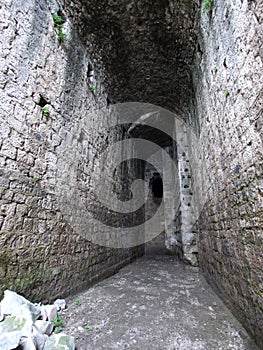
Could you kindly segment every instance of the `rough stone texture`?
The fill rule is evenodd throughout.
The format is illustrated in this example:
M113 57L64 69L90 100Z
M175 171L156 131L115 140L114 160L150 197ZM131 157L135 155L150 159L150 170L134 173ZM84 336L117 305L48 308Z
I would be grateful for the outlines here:
M111 143L136 136L144 137L169 150L178 168L177 174L171 173L163 161L163 175L170 186L164 188L166 246L191 264L200 263L206 276L261 345L263 341L262 280L262 34L262 0L250 1L246 0L218 1L204 14L200 15L199 1L181 0L136 1L132 0L113 1L61 0L60 5L54 1L6 1L1 6L1 86L1 117L0 164L1 168L0 265L1 288L11 287L37 299L61 296L74 292L112 273L121 266L142 253L142 247L131 249L113 249L96 246L72 228L80 222L84 214L75 210L74 189L79 189L88 209L108 224L122 227L124 220L100 205L93 195L96 183L92 175L99 176L101 170L96 162L99 156ZM129 133L130 125L119 125L109 132L105 112L111 103L127 101L148 102L167 108L188 125L174 123L173 136L180 146L174 147L170 139L158 133L160 119L155 121L157 131L141 126ZM122 200L129 199L129 187L135 178L142 176L143 165L130 161L115 171L115 191ZM59 44L51 13L59 11L65 21L63 29L67 36L65 42ZM82 230L99 236L98 228L86 222ZM129 218L129 225L144 217L141 212ZM109 196L110 180L105 180L105 197ZM45 116L41 109L46 104L51 113ZM136 150L130 149L129 158L136 158ZM114 163L115 154L110 162Z
M197 106L194 116L200 124L199 153L196 157L200 160L205 180L201 189L204 206L201 218L199 246L201 267L207 278L220 293L235 313L262 347L263 343L263 306L262 302L263 288L263 263L262 168L263 152L262 141L263 64L262 37L263 1L241 1L235 0L222 3L216 1L209 12L202 16L195 73L195 83ZM193 154L197 147L193 144ZM197 181L196 186L201 185Z
M100 78L91 74L90 69L91 62L87 48L83 47L70 23L62 12L64 20L63 29L67 36L65 43L59 43L51 14L58 11L60 7L56 2L34 1L5 1L1 6L1 107L0 176L1 211L0 262L1 294L5 288L10 288L36 301L66 295L89 285L95 281L112 273L142 252L142 248L126 249L112 249L94 245L85 237L74 231L61 209L63 205L63 193L70 190L70 182L87 186L91 192L93 187L89 182L90 175L101 170L94 167L94 159L108 143L108 136L103 113L98 112L99 108L107 105L106 95L100 82ZM63 173L72 166L78 173L68 173L68 183L63 190L60 181ZM113 136L114 140L123 138L123 129L118 129ZM126 168L126 173L121 174L128 179L135 175ZM45 115L40 109L45 106L49 107L49 115ZM86 226L90 235L95 228ZM117 178L116 185L119 191L121 185ZM94 200L92 205L99 211ZM90 91L91 87L96 87L96 91ZM108 216L104 211L101 216ZM82 127L84 118L86 125Z
M196 34L195 20L197 12L197 7L195 2L191 0L140 1L130 0L102 0L99 4L95 1L79 0L62 0L63 6L79 31L82 42L89 46L89 50L101 61L107 78L105 84L111 100L121 102L133 101L140 102L147 102L179 112L185 117L192 102L193 90L190 66L192 62L195 50Z
M150 350L154 349L177 350L258 350L242 327L228 310L199 273L198 269L182 264L173 257L161 256L149 257L140 259L123 268L120 272L86 291L68 300L68 309L62 312L65 320L64 330L76 338L76 346L78 350L125 349L141 349ZM80 300L81 306L76 305L76 299Z
M33 304L22 296L10 290L6 290L4 293L4 297L0 304L1 315L0 330L0 349L5 350L17 349L24 350L34 350L53 349L75 349L74 337L64 334L51 334L54 330L55 322L61 321L61 318L58 318L57 307L54 305L49 305ZM43 314L43 307L47 311ZM47 317L49 321L46 321Z

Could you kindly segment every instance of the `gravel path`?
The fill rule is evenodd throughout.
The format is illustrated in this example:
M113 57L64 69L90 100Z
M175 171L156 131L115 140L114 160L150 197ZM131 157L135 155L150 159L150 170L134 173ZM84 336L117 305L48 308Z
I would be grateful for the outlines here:
M155 349L180 350L258 350L247 335L244 330L218 297L211 289L197 270L181 263L171 256L146 256L127 266L116 274L68 300L68 309L62 312L62 316L65 321L63 329L67 333L75 336L78 350L107 350L116 349L151 350Z

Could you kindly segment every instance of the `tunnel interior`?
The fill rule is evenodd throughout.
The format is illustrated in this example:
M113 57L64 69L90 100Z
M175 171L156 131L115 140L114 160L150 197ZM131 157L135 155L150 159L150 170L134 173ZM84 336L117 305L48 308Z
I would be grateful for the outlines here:
M151 186L154 197L159 199L163 198L163 183L161 178L160 175L154 175L153 179L151 181Z
M260 117L262 113L262 55L259 38L262 10L258 1L241 1L211 2L211 9L202 15L201 6L206 1L188 0L79 0L39 1L29 0L24 2L8 1L0 5L7 17L3 23L3 53L6 64L1 79L3 97L0 102L3 113L1 121L1 202L1 292L10 287L28 296L50 298L73 294L112 274L144 253L144 243L151 240L156 225L162 233L165 248L188 264L201 267L208 280L226 297L258 339L262 339L262 307L260 291L261 255L261 189L262 141ZM149 185L156 168L162 179L162 192L159 180ZM136 203L135 188L138 183L139 194L134 210L118 211ZM62 25L55 24L54 13L61 17ZM110 148L119 143L123 146L107 153ZM110 111L115 108L120 108L115 114ZM145 207L140 203L146 198ZM137 139L138 147L132 144Z
M196 47L198 5L192 0L168 1L139 1L122 0L117 2L108 0L102 0L98 6L96 1L81 0L82 10L77 17L68 2L67 13L78 31L83 44L87 48L93 62L94 76L101 80L108 95L108 102L113 103L132 101L150 103L181 113L182 118L186 119L191 105L194 92L192 81L192 68Z

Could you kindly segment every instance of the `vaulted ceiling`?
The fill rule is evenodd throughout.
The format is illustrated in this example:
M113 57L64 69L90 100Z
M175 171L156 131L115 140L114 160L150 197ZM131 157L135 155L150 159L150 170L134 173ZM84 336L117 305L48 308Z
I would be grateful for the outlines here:
M192 0L92 0L64 0L64 7L75 24L82 40L94 58L98 59L96 64L103 66L105 74L104 83L110 98L114 102L124 102L131 101L152 103L183 115L187 114L193 98L192 73L192 66L196 48L196 24L197 4Z

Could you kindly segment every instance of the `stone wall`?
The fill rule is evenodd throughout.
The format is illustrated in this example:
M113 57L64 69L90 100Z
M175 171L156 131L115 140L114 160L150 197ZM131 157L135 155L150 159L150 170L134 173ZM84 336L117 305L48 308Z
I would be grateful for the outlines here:
M111 175L111 166L118 160L118 152L113 153L111 159L102 157L104 151L114 143L134 137L144 137L171 151L178 173L170 173L168 165L163 162L165 215L171 225L166 225L166 243L188 262L198 264L197 247L198 242L200 264L207 278L222 295L253 336L262 344L262 129L262 1L235 0L217 1L204 13L200 15L199 1L185 0L136 1L132 0L110 1L61 0L60 5L53 1L21 1L7 0L1 6L2 19L1 66L1 136L0 173L1 211L0 266L1 288L12 288L34 299L48 298L72 293L112 273L121 266L142 253L143 248L112 249L96 245L96 238L103 234L111 245L112 232L99 229L92 218L100 219L111 228L130 226L143 220L143 212L139 211L129 216L120 216L99 202L97 187L103 168L105 176L99 184L102 196L110 200L113 176L116 197L125 201L131 197L130 186L134 178L143 178L143 165L137 160L126 161ZM108 110L112 103L130 101L150 103L169 109L179 120L169 138L161 132L162 113L154 119L151 130L146 125L130 130L131 125L118 125L118 118L110 120ZM55 26L51 13L58 13L63 19L63 27ZM131 147L125 157L136 159L137 150ZM170 137L177 142L177 148L172 144ZM131 123L141 119L140 114Z
M74 28L57 2L33 1L7 1L1 4L1 79L1 102L0 179L1 207L0 226L1 230L0 243L0 262L1 294L5 288L10 288L35 300L53 298L75 292L114 272L120 267L142 253L142 248L114 249L97 245L91 242L92 235L103 234L95 225L81 227L82 217L73 216L79 204L75 189L90 198L94 184L94 176L100 172L96 160L100 154L108 145L126 137L124 130L120 127L109 132L105 114L107 107L107 96L101 83L104 70L96 70L97 61L91 58L87 49L82 45ZM94 214L99 212L102 219L116 225L121 220L117 217L110 219L107 211L101 211L101 204L93 198L93 202L85 203L88 210L91 206ZM129 183L136 175L130 165L116 173L116 192L121 192L121 175ZM61 29L54 24L51 13L58 13L63 19L63 25ZM110 190L105 182L105 191Z
M262 346L263 342L263 310L262 297L263 289L262 280L263 276L262 265L263 258L262 185L262 114L263 81L262 20L262 1L250 1L233 0L221 2L215 1L211 9L201 16L199 41L197 46L196 67L194 78L197 105L194 117L200 126L200 136L196 130L199 147L194 143L192 150L202 169L204 182L195 182L195 190L201 193L200 201L204 204L201 219L199 249L201 267L208 279L228 303L237 316ZM194 151L198 149L199 155Z

